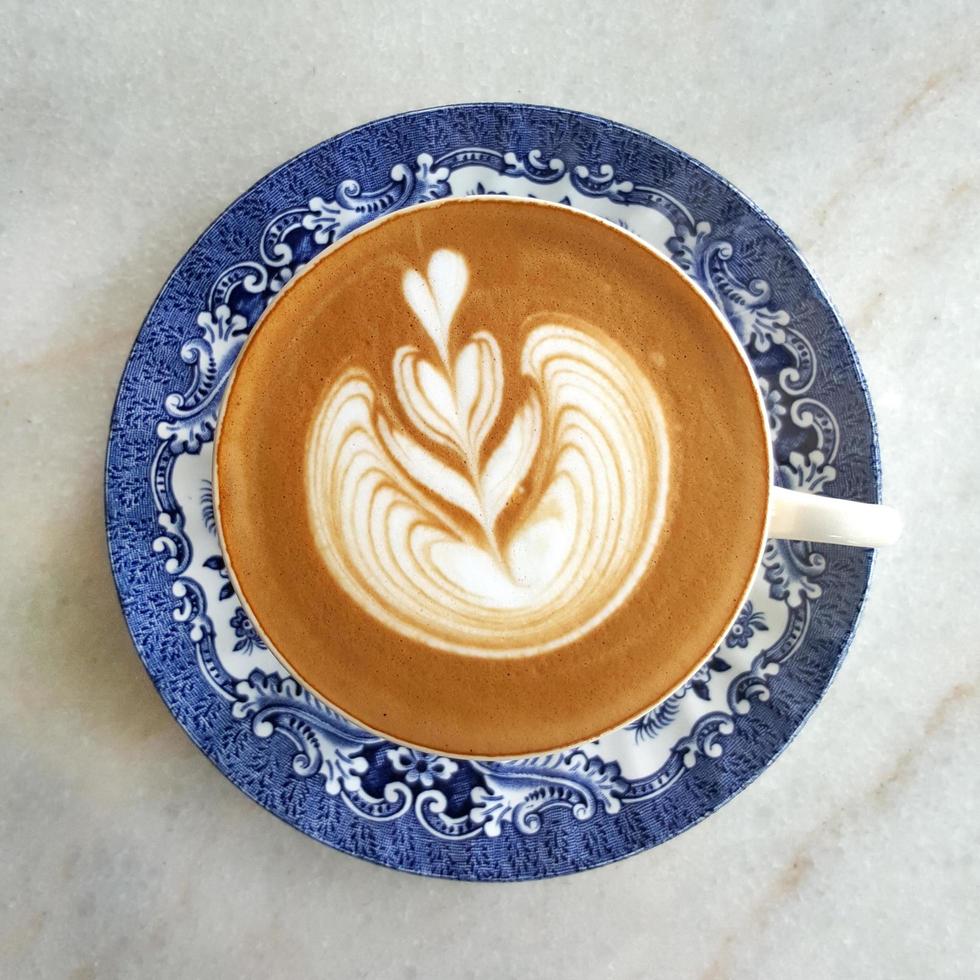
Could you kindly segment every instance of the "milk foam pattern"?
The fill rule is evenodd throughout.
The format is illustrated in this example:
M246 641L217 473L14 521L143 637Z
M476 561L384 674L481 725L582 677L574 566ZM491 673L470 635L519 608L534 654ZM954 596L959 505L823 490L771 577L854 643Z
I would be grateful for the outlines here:
M651 383L629 354L595 328L552 313L529 330L521 354L519 371L533 383L529 396L514 411L495 447L487 442L502 412L506 382L501 348L490 330L477 331L451 356L451 333L471 275L463 255L443 249L431 255L425 276L413 269L404 273L403 299L425 329L437 358L409 345L397 348L391 365L397 398L414 431L401 426L379 396L371 376L359 367L346 368L332 383L314 421L308 443L306 483L311 520L321 554L336 580L354 601L389 628L430 646L458 653L497 656L539 653L578 639L613 613L627 598L647 568L665 518L669 456L664 416ZM518 493L528 496L514 530L504 538L498 529L501 515Z

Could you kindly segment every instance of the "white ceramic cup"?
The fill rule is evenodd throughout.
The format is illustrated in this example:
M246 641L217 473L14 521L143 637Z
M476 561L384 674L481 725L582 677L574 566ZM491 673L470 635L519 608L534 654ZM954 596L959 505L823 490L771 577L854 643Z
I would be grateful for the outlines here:
M756 406L766 438L769 493L766 502L765 532L760 539L758 556L760 560L767 539L774 538L866 547L877 547L893 543L901 534L902 520L892 507L840 499L803 491L786 489L775 484L772 439L762 392L757 382L754 386ZM704 301L718 326L743 360L750 377L755 378L754 370L736 334L706 292L670 261L632 233L597 216L589 217L636 241L664 267L669 269ZM238 582L233 555L229 552L220 521L220 482L216 451L213 479L220 545L232 580L245 608L268 647L287 668L295 673L286 653L278 651L249 607ZM755 576L749 576L732 619L687 675L680 687L701 667L727 632L748 596ZM329 261L329 254L353 236L369 233L399 212L377 219L331 246L312 261ZM233 368L219 414L215 440L220 441L228 397L236 372ZM564 205L531 199L524 202L528 206L567 209ZM361 719L348 715L351 720L383 737L392 738L392 734L372 728ZM347 714L320 691L314 691L318 696L341 714ZM439 201L423 203L404 210L412 210L439 206ZM401 743L427 751L442 751L400 739ZM261 320L246 343L251 343L258 332ZM654 708L655 704L646 706L635 718ZM475 758L493 758L484 754ZM589 735L596 738L603 733Z

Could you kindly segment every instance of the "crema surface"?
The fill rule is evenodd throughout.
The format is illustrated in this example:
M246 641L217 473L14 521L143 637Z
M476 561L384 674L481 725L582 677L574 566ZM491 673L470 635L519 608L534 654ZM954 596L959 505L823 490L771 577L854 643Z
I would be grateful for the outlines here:
M344 712L393 738L450 753L493 756L528 754L586 739L633 717L682 682L733 617L759 556L768 487L767 445L749 371L704 301L662 260L621 232L576 211L507 199L449 200L394 216L343 242L313 263L267 311L243 354L228 396L217 452L220 525L236 583L257 625L297 676Z

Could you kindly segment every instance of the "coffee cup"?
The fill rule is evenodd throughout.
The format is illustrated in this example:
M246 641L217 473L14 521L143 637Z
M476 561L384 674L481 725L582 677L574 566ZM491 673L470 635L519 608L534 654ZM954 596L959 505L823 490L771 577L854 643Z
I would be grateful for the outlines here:
M674 265L624 228L561 205L526 199L477 197L425 203L376 220L328 247L267 307L239 357L222 405L216 436L214 479L217 526L229 574L257 631L284 666L329 706L378 735L437 754L504 759L551 751L596 738L653 708L687 681L712 654L743 606L768 537L874 547L895 541L901 521L891 508L786 489L776 484L765 402L739 340L705 293Z

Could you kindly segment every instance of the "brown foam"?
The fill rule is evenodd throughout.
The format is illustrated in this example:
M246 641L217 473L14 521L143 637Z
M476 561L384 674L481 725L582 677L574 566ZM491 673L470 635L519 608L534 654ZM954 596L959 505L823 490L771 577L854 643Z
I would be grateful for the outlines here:
M508 200L455 200L404 213L345 241L296 280L267 312L239 362L224 411L216 463L221 533L238 586L257 624L296 674L333 704L364 724L397 739L443 752L481 756L524 755L584 740L630 719L682 683L733 616L758 561L768 489L768 446L748 371L703 298L687 287L667 264L628 237L578 212ZM489 329L500 343L506 380L500 420L508 420L529 395L528 382L516 369L527 332L550 310L592 325L615 340L645 369L662 405L669 431L671 478L666 521L648 570L622 607L581 639L538 655L489 659L439 650L391 630L354 603L330 573L315 542L308 514L304 476L308 432L326 389L345 367L364 369L382 395L391 392L391 364L396 347L428 343L420 324L405 308L401 279L408 268L424 269L431 253L444 247L466 255L472 277L456 319L462 328L449 344L452 351L476 331ZM521 516L522 501L516 498L499 519L503 536ZM489 434L487 447L500 440L503 421Z

